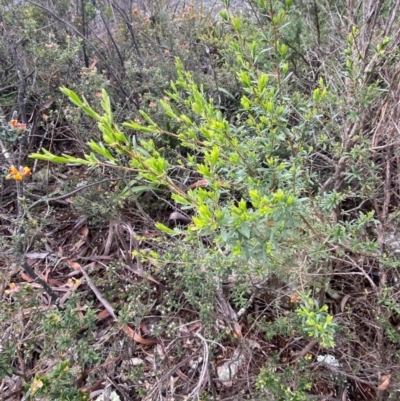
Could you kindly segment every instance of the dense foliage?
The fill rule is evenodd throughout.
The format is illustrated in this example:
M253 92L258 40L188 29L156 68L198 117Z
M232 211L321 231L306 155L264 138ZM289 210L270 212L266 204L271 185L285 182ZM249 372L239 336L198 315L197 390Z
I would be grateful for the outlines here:
M79 2L71 15L71 3L29 1L16 4L1 3L4 29L0 50L5 54L2 81L11 83L2 98L7 100L1 138L4 162L10 165L8 188L17 188L5 219L16 228L1 244L8 264L3 273L4 330L0 370L4 385L22 390L33 399L87 399L89 393L98 398L151 400L174 399L208 400L241 399L302 400L320 398L359 400L395 399L399 386L400 310L398 306L398 267L399 132L397 123L399 112L399 1L319 2L295 0L248 0L242 9L231 8L229 0L222 0L220 13L190 6L171 10L166 2L150 2L144 9L125 3ZM61 183L61 192L41 193L37 201L29 187L30 172L33 180ZM57 230L65 209L76 220Z

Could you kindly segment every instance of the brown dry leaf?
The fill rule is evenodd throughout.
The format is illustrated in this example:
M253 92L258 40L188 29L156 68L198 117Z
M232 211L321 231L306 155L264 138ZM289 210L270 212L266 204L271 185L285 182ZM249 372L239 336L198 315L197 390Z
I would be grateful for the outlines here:
M188 326L188 329L192 332L202 327L202 324L200 322L196 322Z
M83 226L79 228L78 233L80 235L86 240L88 236L89 232L89 228L88 230L87 226Z
M149 330L145 323L141 322L140 325L140 329L144 332L142 333L146 334L150 331Z
M32 279L29 275L22 271L21 270L20 274L23 280L28 281L26 282L30 282L29 283L34 281L34 279Z
M101 311L97 314L98 321L99 319L100 321L104 319L109 316L110 316L110 313L106 310L108 309L105 309Z
M391 374L387 375L383 375L381 378L383 381L377 388L378 391L383 391L387 389L390 384L391 378Z
M68 265L69 266L75 270L77 271L81 271L81 267L79 263L71 261L72 260L66 259L65 261Z
M202 180L199 180L190 185L189 188L204 187L208 185L208 181L204 179L200 179Z
M48 284L52 287L63 287L65 284L62 282L56 279L50 278L49 278L47 282L48 282Z
M232 324L234 333L234 337L236 338L240 338L242 337L242 333L241 328L239 324L240 323L234 322Z
M96 59L95 57L89 67L90 71L91 70L95 68L98 61L97 57Z
M128 326L123 326L122 329L125 333L135 341L141 344L146 345L152 345L156 344L156 341L147 339L145 339Z
M44 275L44 280L47 284L48 280L48 277L50 272L50 268L46 268Z
M71 248L70 252L73 254L77 252L82 246L86 244L86 240L81 238L82 239L79 239L77 243Z

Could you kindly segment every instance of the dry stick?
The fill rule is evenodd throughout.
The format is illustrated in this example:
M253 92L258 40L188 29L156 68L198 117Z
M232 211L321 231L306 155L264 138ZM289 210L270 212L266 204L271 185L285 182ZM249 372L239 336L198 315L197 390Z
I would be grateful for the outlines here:
M88 275L82 266L80 266L80 270L85 278L89 286L99 301L105 308L114 319L116 319L116 314L115 316L114 310L107 300L103 298L100 292L97 288L93 283Z
M123 58L116 42L110 29L104 16L102 11L100 11L100 16L101 18L108 35L115 49L117 54L122 68L125 70L125 67Z
M86 38L87 36L86 24L85 11L85 5L84 0L81 0L80 2L81 22L82 35ZM86 43L84 40L82 43L82 49L86 68L89 68L89 59L87 53L86 47Z
M194 398L197 394L198 395L201 390L202 389L204 380L206 376L208 365L209 367L209 351L207 342L205 338L197 332L193 335L200 339L203 344L203 363L201 371L199 375L198 383L197 384L190 394L188 395L188 399Z
M110 178L88 184L84 186L82 186L66 194L51 198L44 197L35 202L29 206L28 210L29 210L38 205L42 203L47 203L53 201L57 201L66 199L79 192L90 187L101 184L108 181L115 181L119 180L119 178L115 179L116 178ZM27 212L25 212L23 216L24 217L26 216Z
M388 36L389 36L389 32L390 32L396 19L398 15L398 11L400 4L400 0L397 0L395 5L392 9L392 14L390 18L389 22L386 27L383 37Z

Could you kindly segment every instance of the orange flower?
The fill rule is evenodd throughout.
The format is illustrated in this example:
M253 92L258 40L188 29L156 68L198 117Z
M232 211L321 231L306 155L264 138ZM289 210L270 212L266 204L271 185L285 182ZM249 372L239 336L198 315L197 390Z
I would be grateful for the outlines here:
M9 173L10 175L14 175L18 173L18 172L14 165L12 165L9 170Z
M22 181L22 176L18 171L16 174L12 176L13 179L17 181Z
M28 167L24 167L20 166L18 171L14 165L12 165L9 170L9 174L6 177L7 181L9 179L13 179L17 181L22 181L23 177L25 177L31 175L31 169Z
M12 119L10 122L11 127L16 128L20 130L25 130L27 126L27 124L25 123L19 123L17 119Z

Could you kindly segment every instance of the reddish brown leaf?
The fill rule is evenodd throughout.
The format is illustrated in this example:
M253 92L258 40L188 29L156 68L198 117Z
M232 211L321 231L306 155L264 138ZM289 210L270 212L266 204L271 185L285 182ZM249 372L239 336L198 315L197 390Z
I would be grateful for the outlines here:
M380 378L383 380L382 382L377 388L378 391L383 391L387 389L390 384L391 378L391 374L383 376Z
M81 271L81 267L79 263L71 261L72 260L66 259L65 261L68 265L69 266L75 270L77 271Z
M62 282L58 280L51 278L49 278L47 282L49 282L47 283L53 287L63 287L65 284Z
M123 326L122 329L127 335L135 341L141 344L146 345L153 345L157 343L153 340L145 339L128 326Z
M188 329L192 332L200 328L203 325L199 322L196 322L188 326Z
M87 239L89 232L89 228L88 230L87 226L83 226L79 228L78 233L85 239Z
M96 59L95 57L89 67L90 70L93 70L95 68L98 61L97 57Z
M233 325L234 333L234 337L236 338L240 338L242 337L242 333L241 328L239 324L240 323L234 322Z
M44 276L44 279L47 284L48 281L48 276L50 272L50 268L46 268Z
M20 274L23 280L24 280L28 282L32 282L35 280L33 279L24 272L22 271L21 270Z
M98 320L102 320L111 315L110 314L105 308L104 310L100 311L97 315Z

